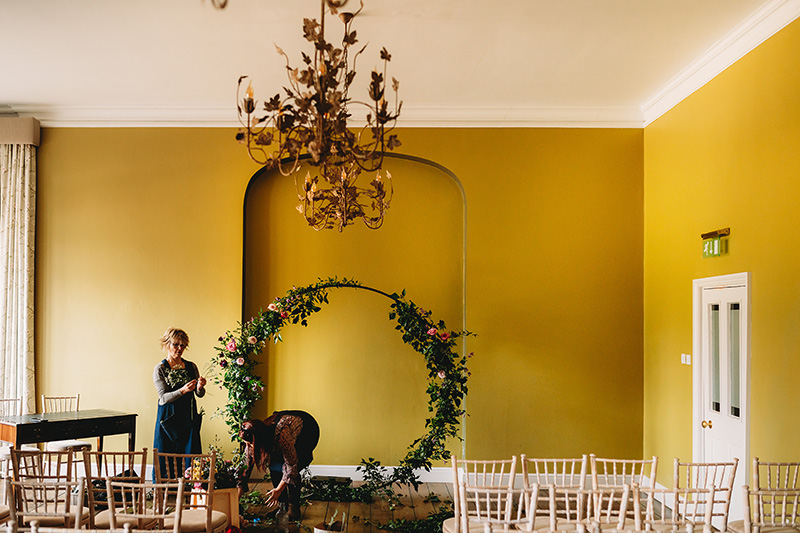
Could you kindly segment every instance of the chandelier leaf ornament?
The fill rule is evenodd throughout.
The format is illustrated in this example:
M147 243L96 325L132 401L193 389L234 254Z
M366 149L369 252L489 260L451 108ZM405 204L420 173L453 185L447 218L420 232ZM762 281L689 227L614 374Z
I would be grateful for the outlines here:
M297 209L315 230L336 228L340 231L360 218L368 228L377 229L382 225L393 194L391 175L386 171L381 174L385 152L401 145L393 131L402 106L399 96L399 82L393 77L387 87L387 67L392 55L383 47L379 53L384 69L372 71L367 88L367 102L351 99L350 90L356 78L356 61L367 47L353 48L358 42L357 33L352 27L353 21L363 8L363 1L355 13L339 11L349 0L320 0L320 19L304 19L303 36L313 47L313 54L302 53L302 67L292 67L289 56L276 44L277 52L285 59L288 82L283 91L261 102L255 99L255 92L248 76L240 76L237 88L237 110L241 126L236 139L246 146L249 156L255 161L286 176L294 176L299 203ZM343 25L341 48L326 40L326 12L339 18ZM356 107L363 108L367 117L361 128L349 128L348 123ZM359 186L361 172L373 174L367 186ZM300 177L303 161L315 169ZM393 93L394 104L389 106L387 91ZM219 0L215 5L225 7Z

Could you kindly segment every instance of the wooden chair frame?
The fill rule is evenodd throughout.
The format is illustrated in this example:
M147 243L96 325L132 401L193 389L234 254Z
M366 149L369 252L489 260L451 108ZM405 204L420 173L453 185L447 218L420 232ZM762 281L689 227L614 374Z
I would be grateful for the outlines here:
M64 527L63 531L70 529L79 531L83 522L83 497L78 498L76 503L72 502L72 491L82 495L84 488L84 479L80 478L76 481L55 480L41 481L30 479L25 479L17 481L6 479L6 490L9 495L10 511L9 521L18 524L35 526L43 522L48 525Z
M634 527L636 531L649 531L656 530L662 532L667 528L674 533L683 530L689 533L701 527L704 533L710 533L714 530L712 520L715 503L715 488L712 486L708 488L663 488L644 487L634 484L632 488L633 500L633 507L635 511Z
M56 481L74 481L74 457L72 451L53 451L31 450L11 449L11 455L12 469L15 480Z
M462 485L459 495L460 499L460 515L458 519L467 532L470 523L482 524L484 533L490 533L502 530L507 533L512 529L526 531L533 531L535 515L530 510L532 490L507 487ZM538 492L538 486L534 489Z
M153 483L115 481L106 477L107 499L116 503L109 506L110 529L118 529L126 526L135 530L147 530L154 533L180 533L180 528L184 505L184 483ZM149 508L146 503L146 492L153 490L153 506ZM172 527L165 527L167 519L171 520Z
M228 524L228 517L222 513L213 510L214 485L216 462L216 453L206 454L190 454L162 453L154 448L153 453L153 468L155 469L156 483L182 483L191 484L192 487L188 494L190 501L184 504L182 519L187 522L199 515L204 515L206 533L215 533L219 531L223 531ZM226 517L224 522L216 527L214 525L219 515L214 513L222 514ZM162 474L160 466L163 460L165 464L166 475ZM172 518L168 518L165 525L170 528ZM181 525L181 531L186 531L186 523ZM203 474L207 470L209 474ZM187 469L191 469L187 474Z
M454 522L453 531L457 533L468 531L468 524L461 517L462 486L476 486L500 488L513 488L515 477L517 459L514 455L510 459L494 460L475 460L459 459L456 455L451 455L451 462L453 481Z
M720 531L727 531L728 517L735 478L739 460L735 458L730 462L680 462L678 458L674 458L673 487L678 488L714 488L714 503L712 514L713 518L719 518L721 523L719 527Z
M89 514L89 529L106 529L110 524L110 517L111 511L108 498L105 480L122 481L144 484L145 480L147 455L148 451L146 447L140 451L99 451L83 450L83 457ZM123 475L135 471L137 475ZM96 483L101 479L103 483ZM102 524L98 526L98 519Z
M759 533L763 530L776 529L784 530L793 529L800 531L800 488L772 488L752 489L744 485L744 533Z

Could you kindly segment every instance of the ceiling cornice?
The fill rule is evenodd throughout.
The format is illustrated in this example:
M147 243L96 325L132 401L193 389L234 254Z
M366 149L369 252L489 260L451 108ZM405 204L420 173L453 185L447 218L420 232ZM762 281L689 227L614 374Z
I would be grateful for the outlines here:
M642 104L641 108L645 126L650 124L684 99L703 86L734 63L800 16L800 0L773 0L726 35L696 60L681 71Z
M643 119L640 110L634 107L627 108L597 107L466 107L422 107L404 106L397 127L458 128L537 127L590 128L641 128ZM44 127L240 127L234 107L161 107L54 107L40 108L25 105L13 108L22 116L35 116ZM362 122L365 117L353 112L354 122Z

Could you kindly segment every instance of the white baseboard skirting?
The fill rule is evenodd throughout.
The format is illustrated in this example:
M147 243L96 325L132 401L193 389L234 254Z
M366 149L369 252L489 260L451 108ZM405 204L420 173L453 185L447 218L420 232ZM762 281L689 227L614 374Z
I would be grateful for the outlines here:
M360 481L363 479L362 472L356 470L358 465L311 465L309 468L312 476L339 476L348 477L356 481ZM421 482L430 483L452 483L452 469L449 467L433 467L430 472L423 470L416 471L419 477ZM262 473L254 470L250 481L255 482L261 479ZM146 468L146 480L152 479L152 465L148 464ZM392 467L383 467L389 469Z
M348 477L356 481L361 481L363 477L361 472L356 470L357 465L312 465L308 468L313 476L341 476ZM431 471L419 470L416 472L421 482L430 483L452 483L453 476L451 467L432 467ZM382 467L390 470L393 467Z

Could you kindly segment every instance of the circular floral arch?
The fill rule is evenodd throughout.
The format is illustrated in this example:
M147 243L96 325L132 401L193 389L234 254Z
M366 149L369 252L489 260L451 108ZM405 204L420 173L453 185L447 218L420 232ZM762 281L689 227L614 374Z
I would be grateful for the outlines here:
M252 405L263 396L264 383L254 371L259 362L256 358L267 343L282 341L280 330L287 324L307 325L307 317L321 310L322 303L328 303L329 289L348 288L366 290L385 296L391 300L389 319L398 323L395 327L402 335L403 341L424 356L428 371L427 382L428 412L432 414L425 422L426 433L412 442L405 457L394 471L394 480L411 482L415 479L414 470L421 468L429 471L434 460L445 460L450 457L445 443L448 437L460 438L458 428L463 414L462 401L467 392L467 356L457 353L457 339L472 335L468 332L447 330L443 320L434 321L431 311L425 310L405 298L405 292L391 294L363 285L354 280L330 278L305 287L292 289L269 305L268 309L219 338L218 354L211 361L221 369L214 382L227 389L228 401L222 412L233 442L238 440L241 423L250 418Z

